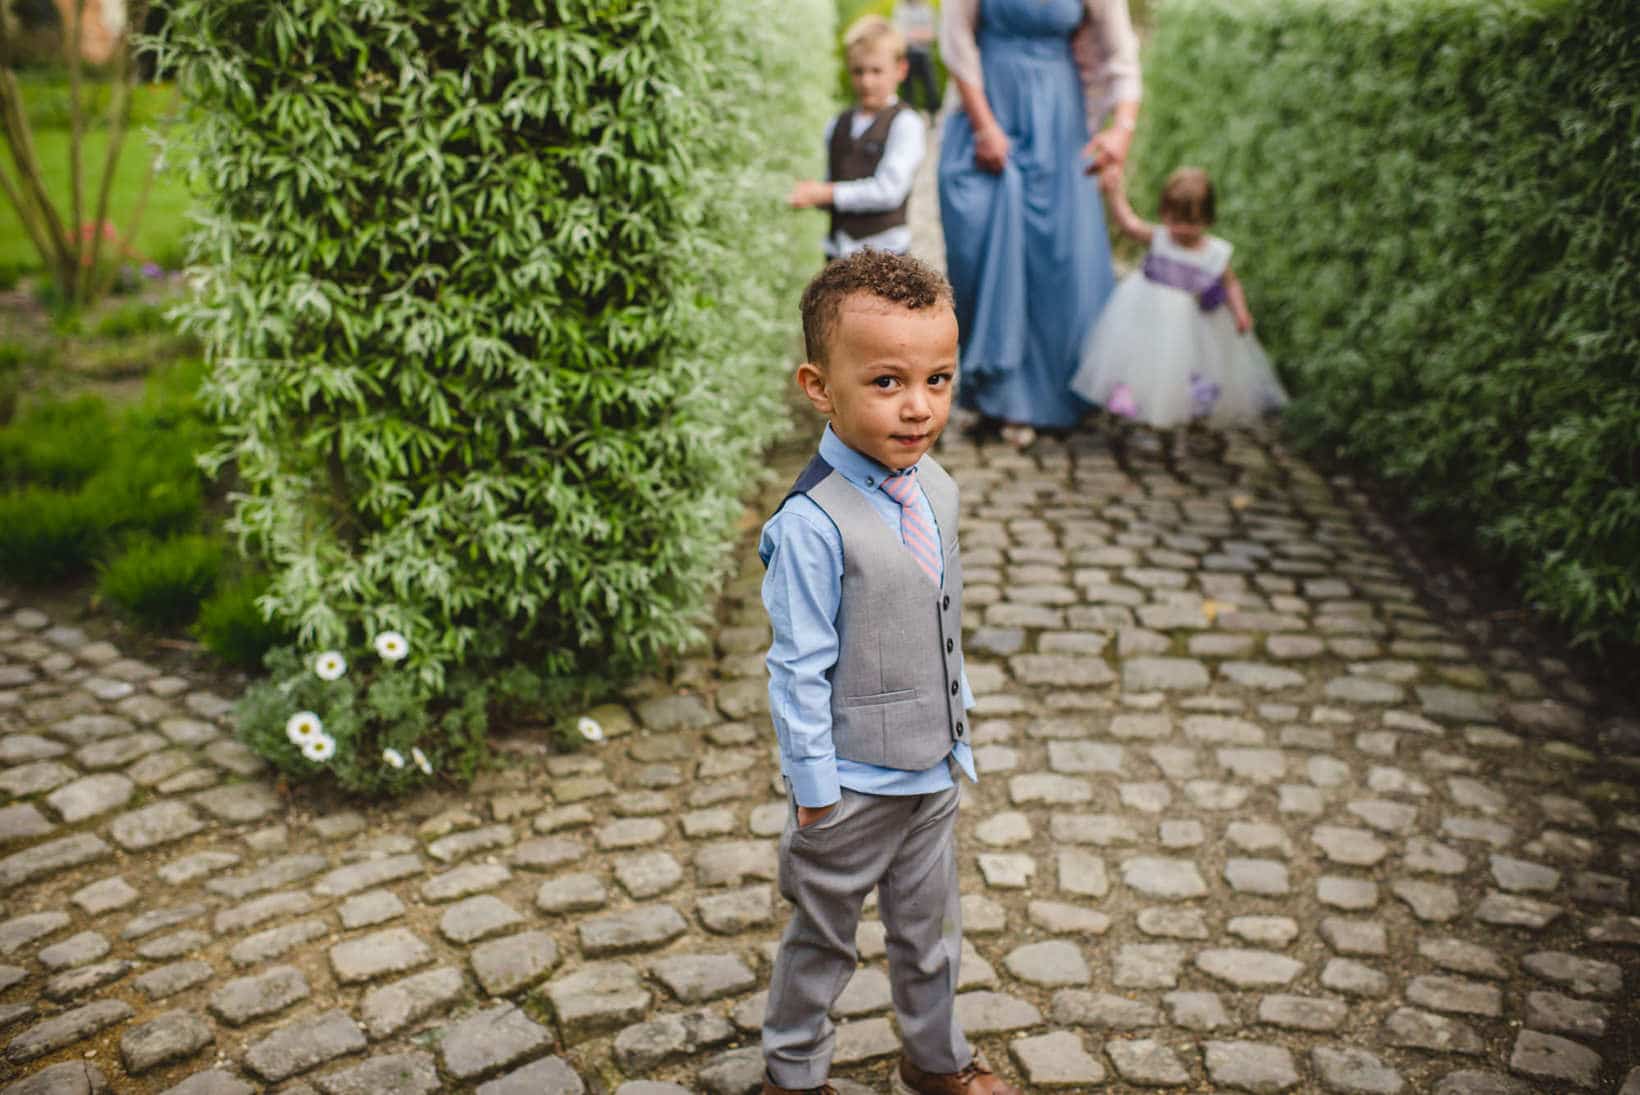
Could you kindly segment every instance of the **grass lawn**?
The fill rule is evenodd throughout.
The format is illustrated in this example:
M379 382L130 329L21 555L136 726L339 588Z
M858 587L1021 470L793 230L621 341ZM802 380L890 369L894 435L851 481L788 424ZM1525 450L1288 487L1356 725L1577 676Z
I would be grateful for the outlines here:
M183 171L173 160L155 180L133 245L139 261L152 260L170 269L181 265L183 241L189 228L187 213L192 201ZM23 95L33 123L36 152L42 167L46 188L66 226L72 218L69 160L69 130L60 124L60 103L41 101L39 115L29 97L40 88L24 86ZM138 122L126 133L107 216L122 236L126 233L153 152L148 140L149 127L140 120L153 112L139 108L136 112ZM0 272L33 273L44 267L9 200L0 196ZM93 217L107 141L106 132L94 128L86 133L82 146L85 218L89 222ZM139 98L169 97L168 88L140 88Z

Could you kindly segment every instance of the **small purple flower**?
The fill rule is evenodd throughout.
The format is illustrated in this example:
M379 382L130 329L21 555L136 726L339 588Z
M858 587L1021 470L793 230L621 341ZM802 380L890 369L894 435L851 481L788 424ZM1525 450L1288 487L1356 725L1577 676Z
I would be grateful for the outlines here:
M1132 418L1137 417L1139 410L1131 389L1127 384L1121 383L1114 387L1105 403L1105 409L1111 413L1123 417Z
M164 269L156 263L150 261L142 263L141 271L142 276L149 279L157 279L163 277L165 273Z
M1221 393L1221 385L1197 373L1192 373L1190 379L1190 389L1193 414L1198 417L1209 414L1218 400Z

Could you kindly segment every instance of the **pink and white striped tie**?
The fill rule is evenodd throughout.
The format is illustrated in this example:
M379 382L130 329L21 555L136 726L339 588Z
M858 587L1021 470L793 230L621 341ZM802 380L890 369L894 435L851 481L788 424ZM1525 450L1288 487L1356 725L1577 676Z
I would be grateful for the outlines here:
M913 503L919 489L915 476L909 473L900 473L884 479L880 488L901 506L901 526L903 543L936 586L940 585L942 568L937 534Z

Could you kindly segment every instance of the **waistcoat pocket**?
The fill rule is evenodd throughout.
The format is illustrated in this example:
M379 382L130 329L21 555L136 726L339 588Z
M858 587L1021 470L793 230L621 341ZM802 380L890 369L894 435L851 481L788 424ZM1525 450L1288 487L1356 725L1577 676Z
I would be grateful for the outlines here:
M919 696L918 689L912 688L858 696L844 697L841 704L845 707L857 707L876 706L914 700Z

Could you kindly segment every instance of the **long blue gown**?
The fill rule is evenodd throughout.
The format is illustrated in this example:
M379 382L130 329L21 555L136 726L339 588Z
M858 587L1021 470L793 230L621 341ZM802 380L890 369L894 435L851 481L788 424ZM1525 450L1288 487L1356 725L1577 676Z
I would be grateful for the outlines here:
M977 36L987 101L1011 144L1006 167L999 175L980 168L974 160L975 136L965 111L953 111L945 125L939 167L941 217L960 333L959 405L1000 419L1044 428L1075 425L1090 406L1069 390L1083 341L1113 288L1114 278L1101 201L1095 178L1084 173L1081 153L1089 137L1082 87L1069 38L1084 14L1083 0L982 0Z

